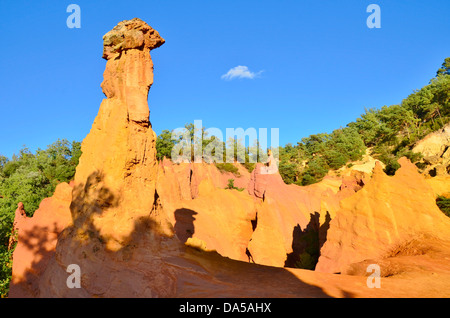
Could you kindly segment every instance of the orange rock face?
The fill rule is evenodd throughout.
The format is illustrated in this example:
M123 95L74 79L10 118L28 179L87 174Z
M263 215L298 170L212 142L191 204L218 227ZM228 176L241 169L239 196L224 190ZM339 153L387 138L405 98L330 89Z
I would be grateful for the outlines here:
M41 202L39 209L35 212L33 217L29 218L20 212L20 206L16 212L15 221L15 228L18 232L18 243L13 254L13 274L10 288L9 297L28 297L38 295L40 288L40 279L47 267L48 263L54 256L58 236L66 226L68 226L72 221L69 207L71 202L72 187L66 183L62 183L56 187L53 197L45 199Z
M339 205L339 201L355 192L353 187L338 188L343 180L329 178L318 184L305 187L284 184L279 174L260 174L257 167L252 174L252 178L248 192L260 199L255 206L257 213L257 224L248 248L255 262L259 264L282 267L286 265L295 266L288 263L288 254L297 253L293 249L297 239L297 233L310 229L316 231L321 242L325 241L328 224L335 211Z
M255 217L254 199L245 192L234 190L225 189L229 179L235 180L235 186L245 188L251 177L244 167L240 167L240 176L236 176L230 173L221 173L214 165L206 164L174 164L168 160L161 162L157 184L157 192L159 196L160 210L165 216L173 230L173 234L183 243L200 248L204 250L216 251L222 255L235 259L247 261L246 249L252 233L252 221Z
M296 231L300 228L304 230L309 226L314 228L321 237L321 241L325 241L327 225L334 212L339 206L339 201L352 194L358 189L357 182L349 176L345 187L339 188L342 184L342 179L329 177L323 182L307 187L285 184L278 173L267 174L261 173L262 164L258 164L250 175L240 164L240 177L235 176L230 173L222 173L212 164L174 164L167 160L161 162L157 183L157 191L162 213L172 226L176 235L185 243L209 251L215 251L223 256L238 260L279 267L285 266L289 254L293 253L293 245ZM235 180L235 186L243 191L225 189L229 179Z
M443 214L436 205L436 199L433 189L417 171L416 167L405 158L400 158L401 168L391 177L386 175L378 164L376 167L372 179L363 188L354 195L341 201L341 207L331 222L326 241L321 251L321 255L316 270L329 273L346 272L349 265L369 259L379 259L391 254L394 249L419 237L435 238L437 242L439 240L450 241L450 219Z

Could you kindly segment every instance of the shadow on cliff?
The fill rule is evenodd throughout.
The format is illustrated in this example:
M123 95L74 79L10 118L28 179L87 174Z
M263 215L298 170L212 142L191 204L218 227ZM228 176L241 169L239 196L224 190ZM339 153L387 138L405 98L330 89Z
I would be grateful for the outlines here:
M39 284L39 276L46 267L50 259L54 256L55 252L53 245L58 232L56 223L54 223L52 228L48 226L42 227L34 225L30 230L23 231L20 235L20 244L27 249L27 255L16 255L14 256L27 257L32 257L32 261L28 269L25 273L23 278L18 281L11 281L8 297L14 298L21 297L33 297L38 296ZM18 243L16 243L14 248L17 248Z
M35 225L31 230L26 230L20 233L18 244L22 245L21 249L25 252L19 257L24 257L26 262L32 258L20 281L12 281L10 285L9 297L39 297L39 281L50 260L55 257L61 238L71 238L74 240L82 241L87 239L96 240L103 244L105 240L101 235L93 223L94 216L102 214L105 210L118 205L118 198L106 187L102 185L104 177L102 173L98 171L91 174L87 179L86 183L75 186L72 191L72 200L70 206L70 211L73 224L68 226L63 231L57 229L56 222L52 227ZM56 238L58 239L56 248L50 245ZM73 232L82 229L76 236Z
M71 214L74 227L78 228L87 226L86 231L91 230L95 232L96 230L92 220L95 215L101 215L110 208L117 207L120 199L119 197L103 184L104 180L103 172L97 171L88 176L85 184L79 184L75 186L72 192L72 201L70 207Z
M175 220L174 231L175 234L182 243L186 243L188 239L192 237L195 232L195 228L194 224L196 212L192 210L184 208L180 208L182 209L177 209L174 213Z
M206 298L210 297L219 298L333 298L321 288L305 282L299 277L285 268L268 266L242 261L230 259L222 256L216 252L207 252L191 247L185 247L186 252L183 257L188 260L196 262L185 269L185 274L179 278L179 286L177 297L186 298L195 298L199 297ZM192 266L200 266L204 272L199 274L197 269ZM194 273L191 268L195 269Z
M306 227L302 230L301 225L296 225L293 230L293 235L292 248L293 252L288 254L285 263L285 267L314 270L318 261L320 254L320 250L325 242L331 219L329 212L326 213L324 223L320 226L320 214L316 211L314 214L310 213L310 220Z
M27 257L32 254L33 259L20 280L11 284L10 297L125 297L169 297L175 295L175 281L170 269L165 269L158 254L163 245L169 252L178 249L172 244L167 244L168 240L177 240L163 231L160 224L151 216L152 210L147 216L135 218L129 232L121 237L104 235L99 227L101 216L121 212L115 209L120 205L121 195L109 189L104 183L105 177L101 171L90 174L85 184L78 184L73 188L70 209L72 223L60 232L46 227L37 226L21 235L20 243L26 246ZM71 273L65 271L71 263L79 265L81 273L81 289L67 287L67 279ZM134 285L142 286L142 294L135 293ZM49 242L57 238L56 248L49 247ZM113 246L121 246L111 250L109 243ZM108 233L115 230L110 229ZM112 286L113 281L116 285Z
M178 297L299 297L331 297L319 287L308 284L304 282L292 273L284 268L256 264L248 253L249 263L224 257L215 251L205 251L198 247L188 246L183 244L182 248L184 252L183 259L196 262L193 264L185 263L184 273L179 277ZM192 237L195 232L195 216L199 213L186 207L174 210L175 221L174 230L175 235L182 243L186 243L188 239ZM199 265L210 275L205 279L205 274L199 275L197 267ZM257 219L251 221L254 230L256 226ZM191 269L195 269L191 275ZM350 294L342 294L346 297ZM325 223L322 228L326 227Z
M36 258L21 284L21 292L12 293L10 297L90 297L94 296L103 297L250 297L331 297L319 287L308 284L286 269L247 263L223 257L216 252L209 252L189 247L183 244L195 233L194 217L198 212L184 208L174 211L176 222L171 236L166 234L149 210L149 216L134 219L134 226L130 234L121 241L121 248L113 251L107 248L108 237L104 237L94 223L94 218L118 206L121 199L103 184L104 176L98 171L88 177L86 184L77 185L73 190L72 202L70 207L73 223L59 234L56 251L44 247L50 238L43 228L37 228L25 234L23 242L34 253L42 255ZM69 289L65 283L70 274L64 271L69 264L79 264L83 275L81 289ZM48 264L53 265L51 272L56 278L51 278L45 270ZM122 281L118 286L112 286L112 281ZM313 221L309 227L313 227L317 219L312 217ZM54 285L47 286L49 278ZM45 273L44 283L40 277ZM135 289L143 292L136 293ZM44 285L46 290L41 290Z
M120 254L124 251L129 255L130 247L134 247L147 240L151 240L153 244L160 241L155 236L168 238L167 232L162 231L160 224L152 217L153 210L148 212L148 215L135 218L132 229L129 233L120 238L118 242L124 248L117 250L112 250L105 247L110 240L117 240L118 238L112 238L101 233L100 228L94 224L95 217L102 217L102 215L108 214L108 210L113 209L118 207L121 199L120 194L115 193L104 185L104 175L100 172L95 172L89 176L86 183L75 186L72 193L72 202L70 206L73 221L73 225L65 230L74 230L81 231L85 236L88 235L91 240L96 239L103 244L103 248L111 257L115 254ZM72 235L73 238L83 241L85 237L79 235ZM157 194L154 199L157 200ZM116 213L121 211L112 211Z

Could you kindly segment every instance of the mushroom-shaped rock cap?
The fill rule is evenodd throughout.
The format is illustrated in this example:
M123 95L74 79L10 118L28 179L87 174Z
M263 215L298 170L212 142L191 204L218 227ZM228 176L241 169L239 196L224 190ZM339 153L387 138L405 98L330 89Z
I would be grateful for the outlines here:
M107 60L118 55L123 51L131 49L138 49L142 50L147 49L151 50L156 48L165 43L165 40L160 36L158 32L146 23L138 18L131 19L120 22L110 31L103 36L104 45L103 52L103 58L107 59Z

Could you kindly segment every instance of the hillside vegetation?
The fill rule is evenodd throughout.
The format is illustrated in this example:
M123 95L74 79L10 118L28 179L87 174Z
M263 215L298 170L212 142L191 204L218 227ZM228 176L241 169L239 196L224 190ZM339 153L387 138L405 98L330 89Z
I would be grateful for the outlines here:
M392 175L399 167L396 160L405 155L413 162L420 160L420 154L414 154L411 150L413 145L428 134L441 128L450 121L450 58L447 58L430 83L421 89L413 92L398 105L384 106L379 109L374 108L366 109L362 115L344 128L337 129L330 134L323 133L303 138L296 146L289 144L280 149L280 173L286 183L293 183L305 185L319 181L325 176L330 169L337 169L352 161L361 159L367 147L371 147L371 155L386 164L385 172Z

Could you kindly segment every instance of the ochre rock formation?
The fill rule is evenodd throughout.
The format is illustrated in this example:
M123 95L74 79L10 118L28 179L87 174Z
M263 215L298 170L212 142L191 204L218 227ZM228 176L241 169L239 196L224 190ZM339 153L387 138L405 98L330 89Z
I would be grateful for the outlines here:
M426 179L426 182L430 185L434 192L436 197L439 196L445 196L450 198L450 175L445 175L447 176L438 176Z
M82 153L75 177L74 199L71 210L78 227L87 222L97 227L101 236L107 241L108 248L120 248L124 238L131 234L133 224L130 220L136 220L149 214L153 207L157 170L155 142L156 136L151 127L147 100L149 89L153 82L153 65L149 52L164 43L158 32L139 19L121 22L103 37L104 43L104 57L107 61L102 88L107 98L103 101L90 133L82 143ZM108 213L101 212L108 207ZM96 222L100 219L101 227Z
M252 234L252 221L255 217L254 199L245 192L225 189L229 179L235 180L235 186L246 187L250 178L249 174L246 169L239 165L239 176L228 173L221 173L214 165L203 163L189 163L174 164L169 160L164 160L161 164L158 172L157 191L159 202L159 210L171 224L177 238L183 243L210 251L214 250L227 257L240 260L247 260L246 249L249 240Z
M25 215L23 209L23 205L19 205L15 216L14 227L18 234L18 242L13 254L13 274L10 288L9 297L29 297L38 294L41 287L45 288L40 285L40 279L45 271L49 261L54 257L58 235L71 223L70 205L72 196L72 186L66 183L62 183L57 186L53 196L42 201L39 207L31 218Z
M104 80L101 86L105 95L109 99L116 98L122 102L127 112L128 120L136 123L140 123L143 127L148 127L149 123L149 110L147 102L148 92L153 82L153 64L148 51L154 49L164 44L165 40L160 36L158 32L138 19L128 20L121 22L103 37L104 44L103 57L108 61L104 75Z
M236 163L240 175L220 172L213 164L175 164L168 160L156 162L155 135L150 125L147 95L153 80L153 66L149 50L159 47L164 41L155 30L139 19L121 22L104 36L103 56L107 61L102 88L107 98L103 100L90 132L82 144L82 153L73 184L59 184L52 198L44 200L33 218L23 217L18 208L15 225L19 233L18 244L13 257L13 276L9 297L405 297L440 296L445 289L441 286L450 280L450 268L442 263L435 271L439 276L439 281L427 276L412 286L409 280L385 278L382 289L368 289L365 276L354 276L361 268L354 265L346 276L282 267L295 265L295 260L303 247L296 243L297 236L309 231L315 231L323 253L318 265L321 270L335 272L348 265L361 264L371 257L387 251L388 244L401 243L412 235L439 232L437 240L444 242L449 229L447 220L441 217L436 209L434 192L405 160L395 177L387 177L378 165L371 180L365 170L350 172L343 177L328 176L320 183L304 187L284 184L276 169L258 164L252 174ZM68 265L78 265L81 271L81 288L68 288ZM235 189L227 189L228 179L234 179Z
M352 196L341 201L341 207L331 222L327 235L327 240L321 250L321 254L316 269L318 271L333 273L344 273L350 264L361 262L368 259L375 259L390 255L394 249L418 237L434 238L438 241L450 241L450 219L443 214L436 205L436 197L433 190L422 175L417 172L417 168L405 158L401 158L399 162L401 167L394 176L387 176L383 171L380 165L376 166L372 178L362 189Z
M207 251L215 251L223 256L242 261L252 261L260 264L283 267L289 254L293 253L294 232L299 227L304 230L310 224L314 224L318 232L321 225L325 225L320 232L322 242L326 240L326 224L339 206L339 201L360 189L355 177L346 177L344 181L340 178L328 177L321 183L305 187L285 184L278 172L267 174L264 165L258 164L250 175L239 163L239 176L235 176L230 173L222 173L212 164L181 163L175 164L165 159L160 165L157 183L157 189L160 211L173 227L177 236L188 245L195 246ZM233 179L236 187L243 191L226 188L229 179Z

